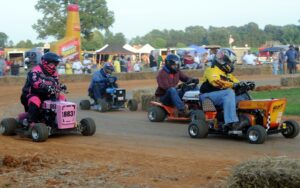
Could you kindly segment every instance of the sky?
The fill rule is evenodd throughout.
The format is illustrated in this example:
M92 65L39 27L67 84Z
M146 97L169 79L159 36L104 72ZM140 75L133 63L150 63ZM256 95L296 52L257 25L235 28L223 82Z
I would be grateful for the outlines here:
M122 32L128 40L137 36L142 36L154 29L160 29L158 30L169 29L184 30L186 27L198 25L208 28L210 26L241 26L254 21L261 28L268 24L276 25L299 24L300 16L299 12L300 0L287 0L283 1L269 0L213 0L215 1L207 0L139 0L106 0L109 10L114 11L115 20L114 25L110 28L113 33ZM37 22L37 19L42 17L42 14L36 11L34 7L38 0L0 0L0 13L1 21L0 32L5 32L14 43L29 39L34 42L48 42L55 39L51 38L44 40L37 39L37 33L32 29L32 25Z

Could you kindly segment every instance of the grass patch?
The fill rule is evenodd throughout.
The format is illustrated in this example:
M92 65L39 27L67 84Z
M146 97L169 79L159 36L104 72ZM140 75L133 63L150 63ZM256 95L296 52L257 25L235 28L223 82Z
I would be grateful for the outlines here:
M286 98L287 100L287 105L285 115L295 115L300 116L300 88L293 88L291 89L274 90L270 91L251 92L251 96L255 99L259 99L278 98Z

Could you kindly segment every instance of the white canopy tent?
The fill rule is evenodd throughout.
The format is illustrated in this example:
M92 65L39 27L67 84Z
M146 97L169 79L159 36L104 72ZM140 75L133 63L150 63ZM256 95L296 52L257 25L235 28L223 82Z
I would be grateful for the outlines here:
M105 44L103 47L97 50L96 49L96 53L100 52L101 51L107 47L108 47L108 44Z
M150 54L151 51L155 49L156 48L154 48L149 44L147 44L145 45L137 51L139 52L137 53L142 54L143 53Z
M140 53L137 51L139 50L135 48L128 44L126 44L122 47L125 49L134 53Z

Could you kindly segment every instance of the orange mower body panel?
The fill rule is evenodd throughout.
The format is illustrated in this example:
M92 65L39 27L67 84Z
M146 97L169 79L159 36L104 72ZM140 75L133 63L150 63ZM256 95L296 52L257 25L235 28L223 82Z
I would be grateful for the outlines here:
M281 99L267 99L259 100L261 99L256 100L242 101L240 101L238 106L238 110L262 110L264 115L263 121L263 125L264 127L269 126L269 128L274 128L278 127L281 123L282 118L283 114L285 111L287 102L285 98ZM255 125L255 121L251 121L251 125Z
M177 109L173 106L168 106L163 104L159 102L152 101L149 103L153 106L159 106L167 112L167 116L168 120L173 121L190 121L190 118L186 117L178 117L176 114Z

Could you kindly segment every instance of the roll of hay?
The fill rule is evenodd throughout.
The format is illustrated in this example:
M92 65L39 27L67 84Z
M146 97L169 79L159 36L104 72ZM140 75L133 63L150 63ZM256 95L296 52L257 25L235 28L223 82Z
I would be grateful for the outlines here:
M295 160L284 157L276 157L274 158L265 158L257 160L251 160L244 163L238 165L233 169L232 174L229 178L227 182L227 187L234 188L238 188L243 187L252 188L280 188L284 187L293 188L300 188L300 160Z
M151 101L158 101L158 99L153 95L142 95L141 97L142 103L141 101L142 106L142 110L147 111L150 105L149 105Z

